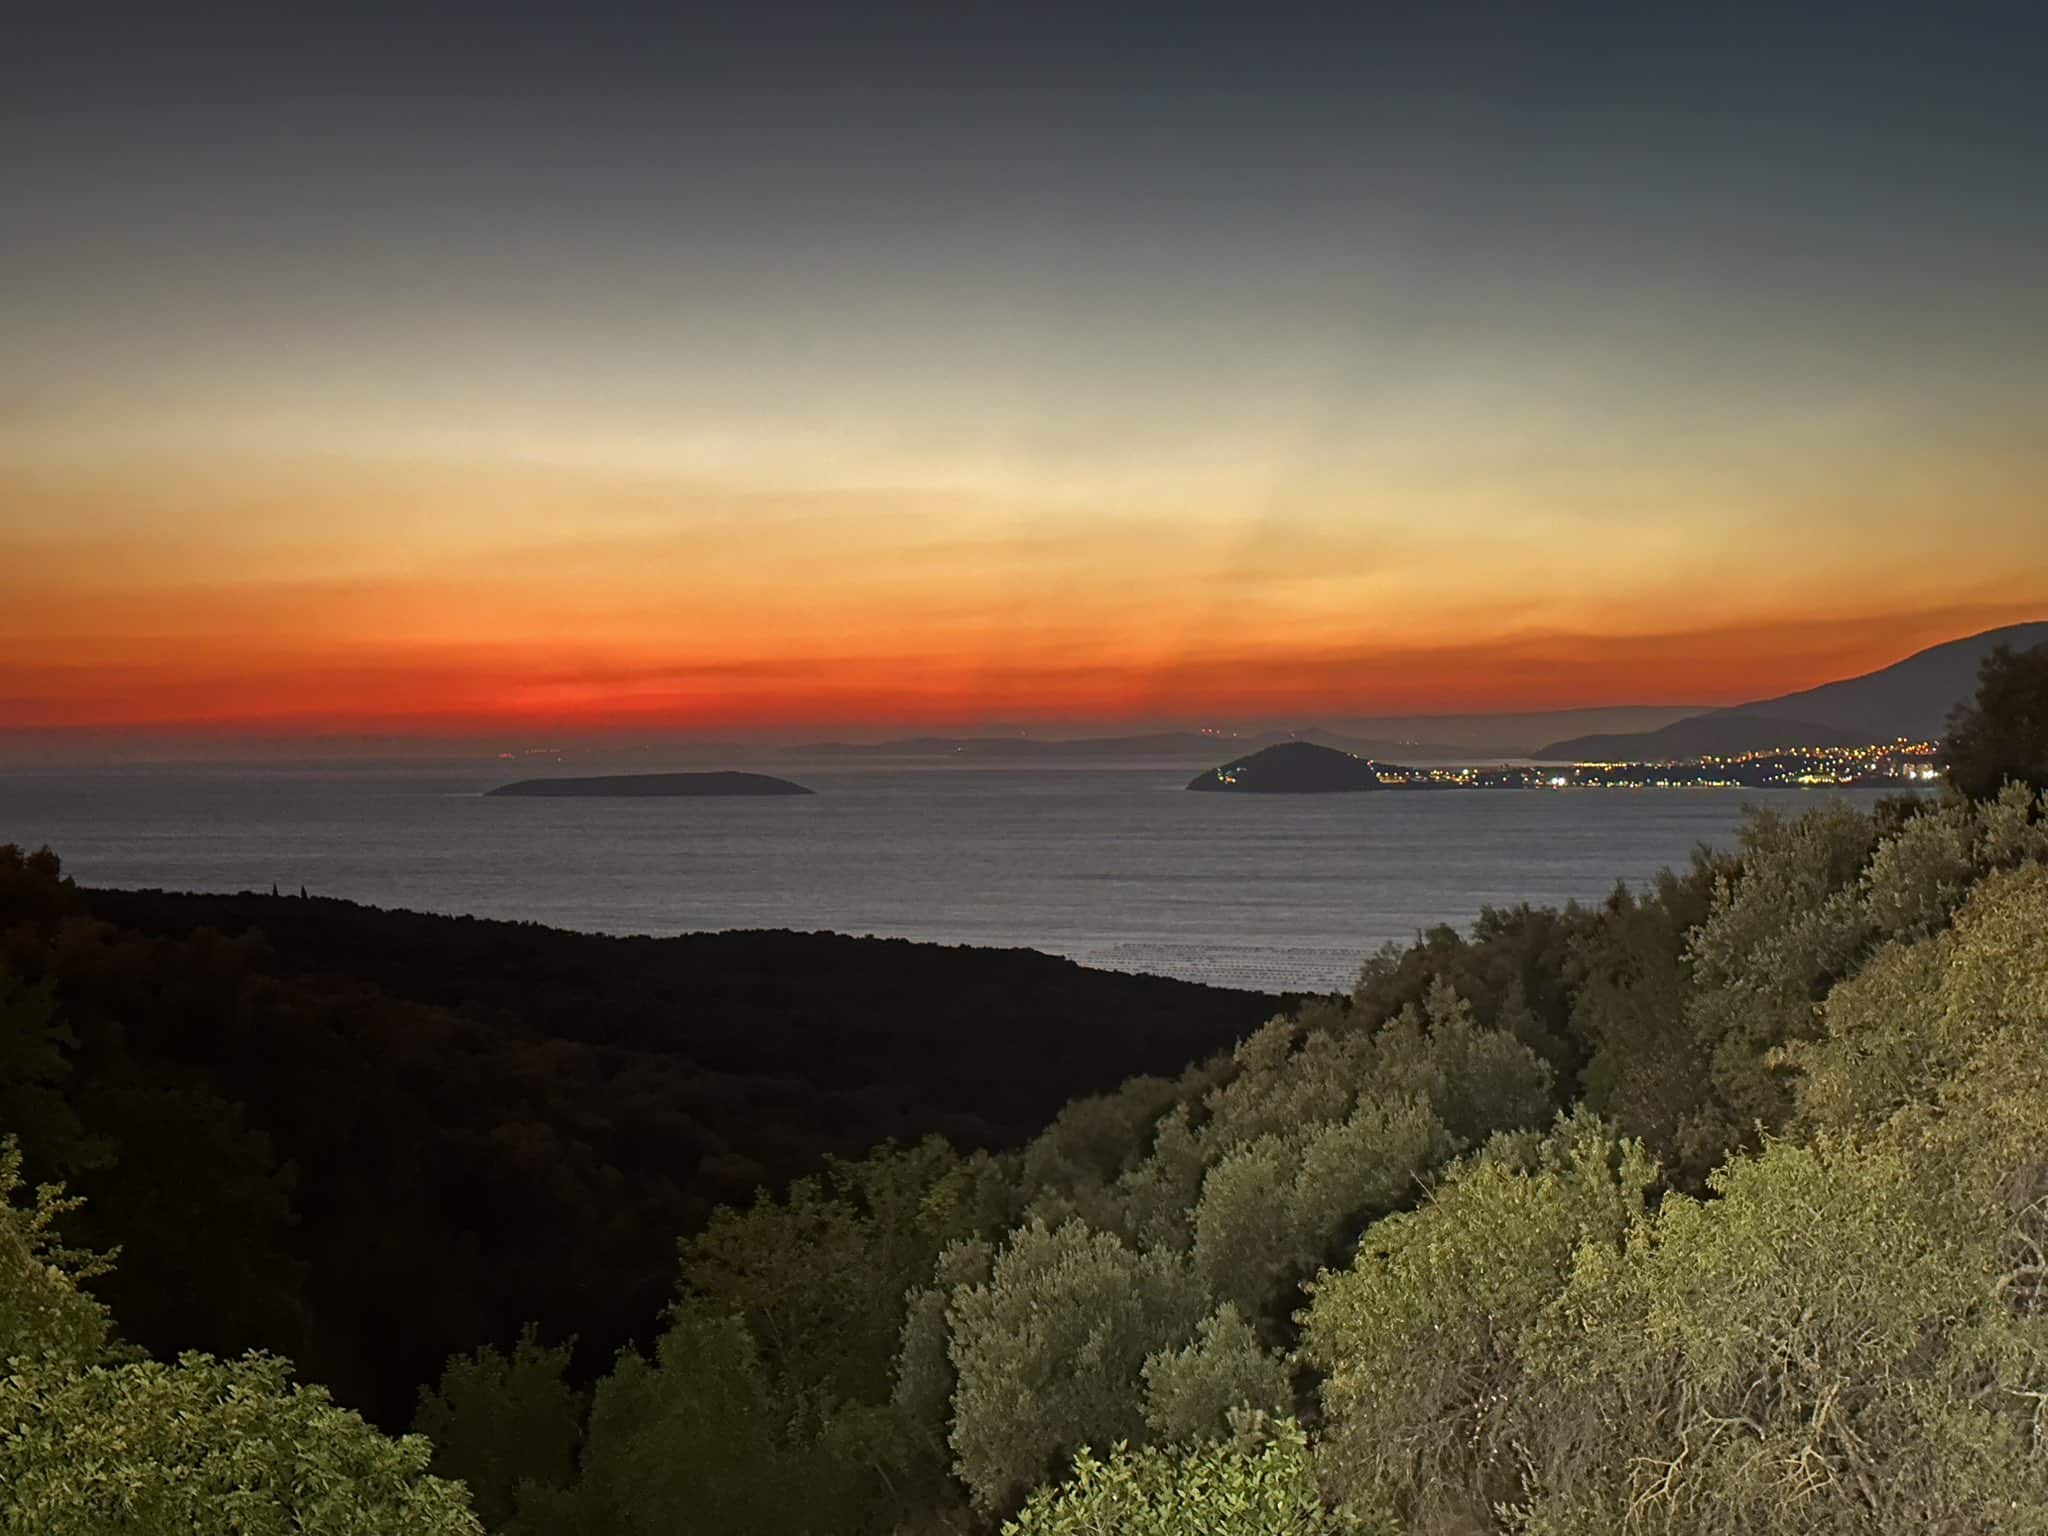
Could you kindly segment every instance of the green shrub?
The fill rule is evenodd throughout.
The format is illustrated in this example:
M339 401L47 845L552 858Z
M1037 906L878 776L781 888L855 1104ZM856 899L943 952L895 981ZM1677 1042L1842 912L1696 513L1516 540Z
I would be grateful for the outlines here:
M708 1536L792 1536L835 1529L836 1514L857 1500L842 1471L810 1451L817 1427L799 1423L799 1406L777 1397L744 1324L686 1304L676 1310L651 1362L629 1350L595 1390L577 1499L582 1528L592 1536L667 1536L682 1529Z
M0 1529L50 1536L418 1536L481 1536L464 1487L427 1475L431 1448L420 1436L391 1440L332 1402L321 1388L293 1386L286 1362L258 1355L228 1363L194 1353L173 1364L140 1362L75 1370L51 1365L26 1367L0 1379Z
M1227 1303L1200 1324L1196 1338L1183 1349L1155 1352L1144 1365L1146 1423L1160 1440L1185 1442L1219 1437L1227 1431L1234 1411L1246 1409L1281 1412L1292 1405L1289 1369L1277 1351L1267 1349L1235 1308Z
M1716 1173L1712 1202L1672 1196L1619 1255L1605 1245L1583 1248L1565 1296L1527 1348L1531 1377L1516 1414L1533 1492L1522 1513L1531 1532L1792 1533L1914 1530L1985 1533L2048 1528L2048 1455L2022 1392L2048 1382L2048 1341L2037 1324L1987 1317L1997 1268L1992 1249L1927 1200L1909 1154L1828 1138L1808 1148L1779 1142Z
M1377 1500L1407 1521L1479 1521L1518 1488L1519 1469L1508 1432L1510 1406L1522 1387L1519 1348L1523 1335L1565 1288L1575 1253L1585 1246L1614 1247L1639 1213L1657 1171L1638 1142L1619 1142L1598 1122L1585 1118L1565 1122L1539 1143L1512 1137L1453 1173L1418 1210L1384 1219L1369 1229L1350 1268L1321 1275L1311 1284L1312 1303L1303 1314L1303 1357L1325 1373L1323 1459L1333 1489L1350 1498Z
M420 1436L391 1440L332 1402L323 1389L293 1385L286 1362L263 1355L225 1362L193 1352L170 1364L144 1360L113 1342L111 1319L79 1282L108 1271L106 1260L63 1246L54 1224L80 1203L47 1185L22 1203L19 1150L11 1139L0 1140L0 1530L50 1536L462 1536L481 1536L463 1486L427 1475L432 1447Z
M530 1522L513 1523L519 1510L547 1502L551 1492L567 1489L575 1480L587 1398L568 1384L569 1348L545 1348L529 1327L509 1353L485 1348L449 1361L436 1388L422 1388L414 1428L434 1445L434 1472L463 1482L471 1489L479 1516L492 1531L523 1529Z
M1290 1419L1263 1426L1255 1418L1241 1418L1239 1442L1186 1449L1133 1450L1118 1444L1106 1461L1083 1448L1067 1481L1038 1490L1015 1519L1004 1525L1004 1536L1392 1536L1393 1526L1381 1518L1327 1508L1317 1486L1304 1434Z
M85 1367L106 1358L112 1325L104 1307L79 1283L107 1270L105 1258L65 1247L56 1229L57 1220L82 1203L55 1186L39 1186L24 1204L20 1149L12 1137L0 1138L0 1368L22 1361Z

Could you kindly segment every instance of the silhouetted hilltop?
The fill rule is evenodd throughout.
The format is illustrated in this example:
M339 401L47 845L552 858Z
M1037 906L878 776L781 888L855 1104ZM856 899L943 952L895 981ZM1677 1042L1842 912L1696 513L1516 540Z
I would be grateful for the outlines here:
M544 778L516 781L488 791L489 796L602 798L607 797L758 796L810 795L813 791L804 786L773 776L748 772L716 771Z
M2002 627L1931 647L1874 672L1741 708L1742 713L1772 713L1848 730L1881 732L1878 738L1934 739L1943 733L1950 711L1973 695L1984 657L2001 644L2023 652L2048 641L2048 621Z
M1680 721L1651 733L1586 736L1546 746L1535 755L1541 760L1592 763L1637 763L1676 762L1770 750L1790 746L1862 746L1873 740L1890 740L1899 733L1876 735L1774 716L1727 711Z
M1268 747L1196 776L1187 786L1188 790L1251 793L1318 793L1380 790L1383 786L1371 761L1311 742L1291 741Z
M1526 758L1541 744L1581 735L1646 732L1705 712L1706 705L1629 705L1544 711L1451 715L1344 717L1331 721L1336 738L1310 737L1377 760L1402 763L1421 761Z
M2048 641L2048 621L2002 627L1931 647L1872 673L1765 700L1704 713L1654 731L1577 737L1548 744L1533 755L1549 761L1657 761L1765 750L1788 745L1857 745L1898 739L1931 740L1941 736L1949 711L1972 695L1982 658L2001 644L2022 651Z

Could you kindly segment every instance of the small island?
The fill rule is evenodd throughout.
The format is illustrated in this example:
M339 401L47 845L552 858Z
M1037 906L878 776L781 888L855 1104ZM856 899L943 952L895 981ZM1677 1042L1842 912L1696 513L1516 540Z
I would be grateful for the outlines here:
M1377 768L1370 760L1309 742L1291 741L1268 747L1196 776L1186 787L1190 790L1253 793L1323 793L1369 791L1384 788Z
M639 798L660 797L783 796L814 794L812 790L794 782L764 774L730 771L697 772L542 778L517 781L487 791L488 796L596 798L619 797Z

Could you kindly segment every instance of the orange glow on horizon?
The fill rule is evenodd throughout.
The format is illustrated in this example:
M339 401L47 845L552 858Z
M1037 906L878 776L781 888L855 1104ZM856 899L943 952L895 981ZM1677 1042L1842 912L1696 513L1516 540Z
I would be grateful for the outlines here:
M1981 552L1927 521L1890 513L1882 558L1842 544L1840 505L1860 505L1860 485L1826 499L1806 485L1740 519L1708 517L1718 486L1664 490L1683 516L1617 521L1585 487L1523 482L1490 491L1368 478L1274 516L1190 492L1178 502L953 489L753 489L542 470L236 465L0 476L0 499L26 515L0 531L0 730L141 730L206 734L459 736L511 731L700 731L1217 721L1272 722L1652 704L1734 704L1877 668L1930 643L2041 615L2048 571L2014 562L1988 578ZM1993 540L2032 515L2026 486L2008 476L1978 484L1979 526Z
M145 664L80 667L9 663L9 727L49 730L140 729L195 734L467 736L509 731L702 731L874 725L968 728L993 720L1085 726L1135 721L1266 720L1524 711L1641 703L1728 704L1871 670L1958 633L2039 615L2015 610L1925 615L1902 630L1895 620L1630 637L1508 636L1486 646L1311 652L1276 644L1256 650L1187 656L1162 666L1109 657L1071 666L905 657L824 663L807 658L693 669L649 657L635 665L613 656L565 659L559 647L525 653L506 647L340 655L185 652Z

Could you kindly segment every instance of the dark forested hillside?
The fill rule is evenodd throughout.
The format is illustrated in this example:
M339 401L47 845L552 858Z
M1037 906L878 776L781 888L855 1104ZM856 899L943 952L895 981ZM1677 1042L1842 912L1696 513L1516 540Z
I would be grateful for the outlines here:
M0 1112L25 1145L31 1177L63 1176L90 1201L80 1235L124 1250L120 1270L102 1283L130 1336L154 1348L276 1349L377 1417L402 1422L445 1356L538 1322L552 1338L575 1334L592 1369L652 1320L673 1281L675 1239L701 1228L713 1208L884 1140L942 1133L962 1148L1013 1146L1046 1122L1069 1097L1218 1051L1274 1011L1279 999L1087 969L1043 955L782 932L624 940L371 909L332 900L77 890L50 859L8 853L0 870L0 1042L41 1041L30 1071L0 1077Z
M95 890L83 893L94 915L137 932L180 938L198 931L262 937L266 969L282 977L350 977L399 998L489 1022L511 1035L674 1056L704 1073L807 1085L821 1100L807 1109L869 1138L947 1131L974 1145L1005 1145L1033 1133L1073 1095L1222 1049L1286 1000L1157 977L1094 970L1036 951L943 946L821 932L739 931L654 938L580 934L536 925L383 910L330 899ZM748 1154L788 1172L792 1161L765 1138Z

